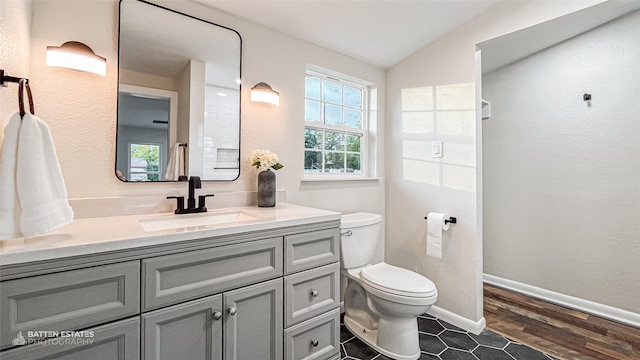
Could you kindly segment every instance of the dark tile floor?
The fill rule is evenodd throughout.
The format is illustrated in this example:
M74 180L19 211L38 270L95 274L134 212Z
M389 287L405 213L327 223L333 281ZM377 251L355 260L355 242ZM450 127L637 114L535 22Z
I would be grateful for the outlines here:
M472 334L446 322L426 314L418 318L419 338L422 355L419 360L542 360L557 359L485 329L481 334L477 335ZM376 352L354 336L341 323L341 359L350 360L386 360L390 358Z

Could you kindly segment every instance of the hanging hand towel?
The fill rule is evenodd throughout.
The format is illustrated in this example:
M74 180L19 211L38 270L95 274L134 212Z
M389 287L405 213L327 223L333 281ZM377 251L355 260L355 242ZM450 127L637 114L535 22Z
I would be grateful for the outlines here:
M175 181L179 180L179 176L182 175L182 170L184 166L184 153L183 148L180 143L176 143L167 166L167 170L165 176L166 180L171 180Z
M19 113L15 113L10 119L4 130L4 136L0 152L0 240L5 239L10 239L21 235L18 229L19 213L19 205L17 202L16 177L16 169L18 142L21 120Z
M20 222L20 230L25 238L31 238L57 229L73 221L74 214L68 203L66 189L54 146L48 126L34 115L26 113L23 118L18 141L17 168L16 186L21 209Z

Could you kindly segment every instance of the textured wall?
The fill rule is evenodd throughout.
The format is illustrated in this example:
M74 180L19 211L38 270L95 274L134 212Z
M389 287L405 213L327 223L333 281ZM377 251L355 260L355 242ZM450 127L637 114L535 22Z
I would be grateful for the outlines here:
M157 197L158 203L166 203L165 196L187 193L185 184L124 184L114 177L116 114L117 64L117 1L33 1L34 8L31 70L41 116L51 127L70 197L75 198L98 198L143 196L147 199ZM307 63L312 63L379 84L378 97L384 99L384 71L344 56L189 1L168 1L165 5L238 30L243 39L243 54L241 176L235 182L204 183L202 193L215 193L235 191L254 191L256 187L256 173L246 159L255 148L267 148L278 154L286 167L278 171L278 188L286 190L289 202L345 212L364 211L384 213L384 186L383 181L326 183L300 183L303 166L304 102L305 68ZM96 53L106 57L108 62L106 77L45 66L44 60L46 45L58 45L69 40L79 40L91 46ZM277 107L249 102L249 88L261 81L266 81L281 93L281 105ZM383 118L375 119L378 129L376 151L381 155L384 136ZM379 156L376 166L383 172L383 157ZM380 106L380 115L384 114L384 108ZM87 164L93 165L88 171Z
M638 11L486 75L483 79L483 97L492 102L492 118L484 123L484 213L485 273L495 276L634 312L640 313L640 158L640 102L636 99L640 91L640 42L638 38L640 15ZM585 91L594 95L590 106L582 101Z
M475 99L475 104L469 105L468 98L477 92L475 81L475 44L499 36L587 7L595 2L546 2L525 1L521 2L503 2L494 7L388 70L387 75L387 129L386 156L388 188L387 192L386 253L388 262L414 270L432 279L438 288L439 298L436 306L477 324L482 324L482 232L481 194L476 189L482 189L481 167L481 148L482 140L478 117L470 123L467 112L479 107L479 99ZM458 223L445 235L443 260L425 256L426 222L423 217L430 211L446 212L458 218ZM408 91L430 92L435 105L430 115L415 119L403 97ZM430 141L444 141L444 159L434 159L430 157ZM424 162L423 167L417 174L411 166L417 160ZM442 107L437 105L438 97L451 105ZM422 105L428 114L428 103Z
M31 1L0 1L0 62L2 69L4 69L8 75L19 77L29 77L29 72L31 17ZM0 88L0 128L4 126L8 120L10 116L18 110L17 99L17 84L9 84L7 88ZM0 140L2 137L2 131L0 131Z

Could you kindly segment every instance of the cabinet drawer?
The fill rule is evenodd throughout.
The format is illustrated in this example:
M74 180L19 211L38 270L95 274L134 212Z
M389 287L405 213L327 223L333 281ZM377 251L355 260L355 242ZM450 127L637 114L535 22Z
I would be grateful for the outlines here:
M339 320L340 314L338 308L330 312L307 321L285 330L285 348L286 360L322 360L331 359L339 355Z
M58 331L82 329L101 323L139 314L140 268L139 260L121 263L94 267L7 281L0 283L0 336L2 349L11 346L11 341L21 331Z
M339 306L340 288L339 263L332 264L298 273L285 277L285 328L318 315Z
M340 238L339 229L333 229L285 236L285 246L286 250L285 259L285 273L288 274L339 261L340 260L339 247L339 240Z
M282 256L283 246L281 237L263 240L157 257L143 260L142 266L143 276L143 309L148 310L216 293L249 284L281 276L283 267Z
M19 347L0 353L0 357L4 360L42 360L49 359L72 360L82 360L86 359L97 360L131 360L140 358L140 320L138 315L137 317L85 330L85 336L74 338L50 338L34 344ZM25 335L25 341L29 340Z

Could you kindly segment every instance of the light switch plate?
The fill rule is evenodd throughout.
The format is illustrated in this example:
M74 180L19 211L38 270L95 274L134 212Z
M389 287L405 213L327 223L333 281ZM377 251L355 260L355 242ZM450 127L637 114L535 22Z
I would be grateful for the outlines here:
M432 152L431 157L434 158L442 158L443 156L443 142L441 141L436 141L432 143Z

